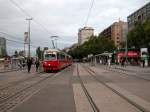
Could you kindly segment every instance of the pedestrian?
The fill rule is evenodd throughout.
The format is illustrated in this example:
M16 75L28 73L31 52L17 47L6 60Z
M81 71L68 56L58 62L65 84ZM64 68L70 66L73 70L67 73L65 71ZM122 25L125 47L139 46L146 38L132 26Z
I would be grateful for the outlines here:
M26 64L25 59L23 59L22 64L23 70Z
M8 69L8 62L6 57L4 60L4 67L5 71L7 67Z
M111 67L111 58L109 58L108 61L108 67Z
M122 59L121 62L121 66L124 67L125 61L125 59Z
M32 59L30 58L27 59L28 72L29 74L30 72L32 63Z
M18 64L19 69L21 70L22 68L22 63L20 59L17 61L19 61Z
M142 60L143 68L145 67L145 60L144 59Z
M36 67L36 71L37 73L40 63L38 57L35 62Z

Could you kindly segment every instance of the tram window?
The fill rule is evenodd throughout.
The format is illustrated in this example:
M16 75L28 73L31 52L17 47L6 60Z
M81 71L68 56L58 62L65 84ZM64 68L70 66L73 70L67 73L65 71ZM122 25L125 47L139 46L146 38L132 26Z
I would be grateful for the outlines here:
M57 55L57 59L61 59L61 54L58 53Z
M54 54L45 54L45 60L55 60L56 59L56 55Z

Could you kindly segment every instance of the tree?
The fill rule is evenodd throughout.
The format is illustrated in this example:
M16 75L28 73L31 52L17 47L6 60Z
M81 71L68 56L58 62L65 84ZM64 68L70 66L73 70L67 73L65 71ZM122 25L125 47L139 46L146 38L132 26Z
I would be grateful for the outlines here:
M42 59L42 52L39 46L36 50L36 54L39 59Z
M24 56L24 51L19 51L18 55L19 53L19 56Z
M88 54L92 54L94 55L102 53L105 51L112 52L113 49L114 51L115 47L113 41L102 37L100 36L96 37L98 36L92 36L89 41L88 41L81 45L70 51L69 52L70 56L71 54L73 58L82 59L83 57L87 57Z
M15 51L14 54L15 57L18 57L19 56L18 51Z
M143 24L144 28L145 36L145 44L148 46L146 47L150 47L150 19L146 19L148 20Z
M135 24L135 27L131 30L129 31L127 36L128 38L128 46L129 48L136 47L134 48L148 47L150 42L150 19L148 19L143 23L139 22Z

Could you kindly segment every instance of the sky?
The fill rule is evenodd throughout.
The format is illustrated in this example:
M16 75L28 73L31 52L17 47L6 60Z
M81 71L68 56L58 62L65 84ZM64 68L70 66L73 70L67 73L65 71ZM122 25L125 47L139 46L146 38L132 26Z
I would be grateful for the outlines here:
M87 17L90 6L92 0L0 0L0 32L4 32L10 34L11 36L4 34L0 33L0 37L4 37L8 39L11 39L19 41L24 41L24 32L26 32L28 28L28 21L25 19L30 17L27 14L31 15L33 19L31 22L31 51L35 51L37 46L46 47L52 47L51 36L58 36L57 43L58 48L61 49L68 47L77 42L78 38L78 29L84 27ZM95 36L114 22L119 20L127 21L127 16L143 6L150 1L148 0L94 0L94 2L89 19L86 25L95 28ZM18 43L10 41L7 41L7 52L10 54L14 53L15 50L23 50L23 44ZM13 4L14 2L18 4L24 11L28 13L26 14ZM27 45L26 48L27 50Z

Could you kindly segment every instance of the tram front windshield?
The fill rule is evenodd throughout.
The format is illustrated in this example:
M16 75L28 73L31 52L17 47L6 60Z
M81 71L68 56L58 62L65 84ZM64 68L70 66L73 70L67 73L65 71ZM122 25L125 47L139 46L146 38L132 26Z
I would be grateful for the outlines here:
M45 54L45 55L44 59L47 60L55 60L56 58L56 54Z

